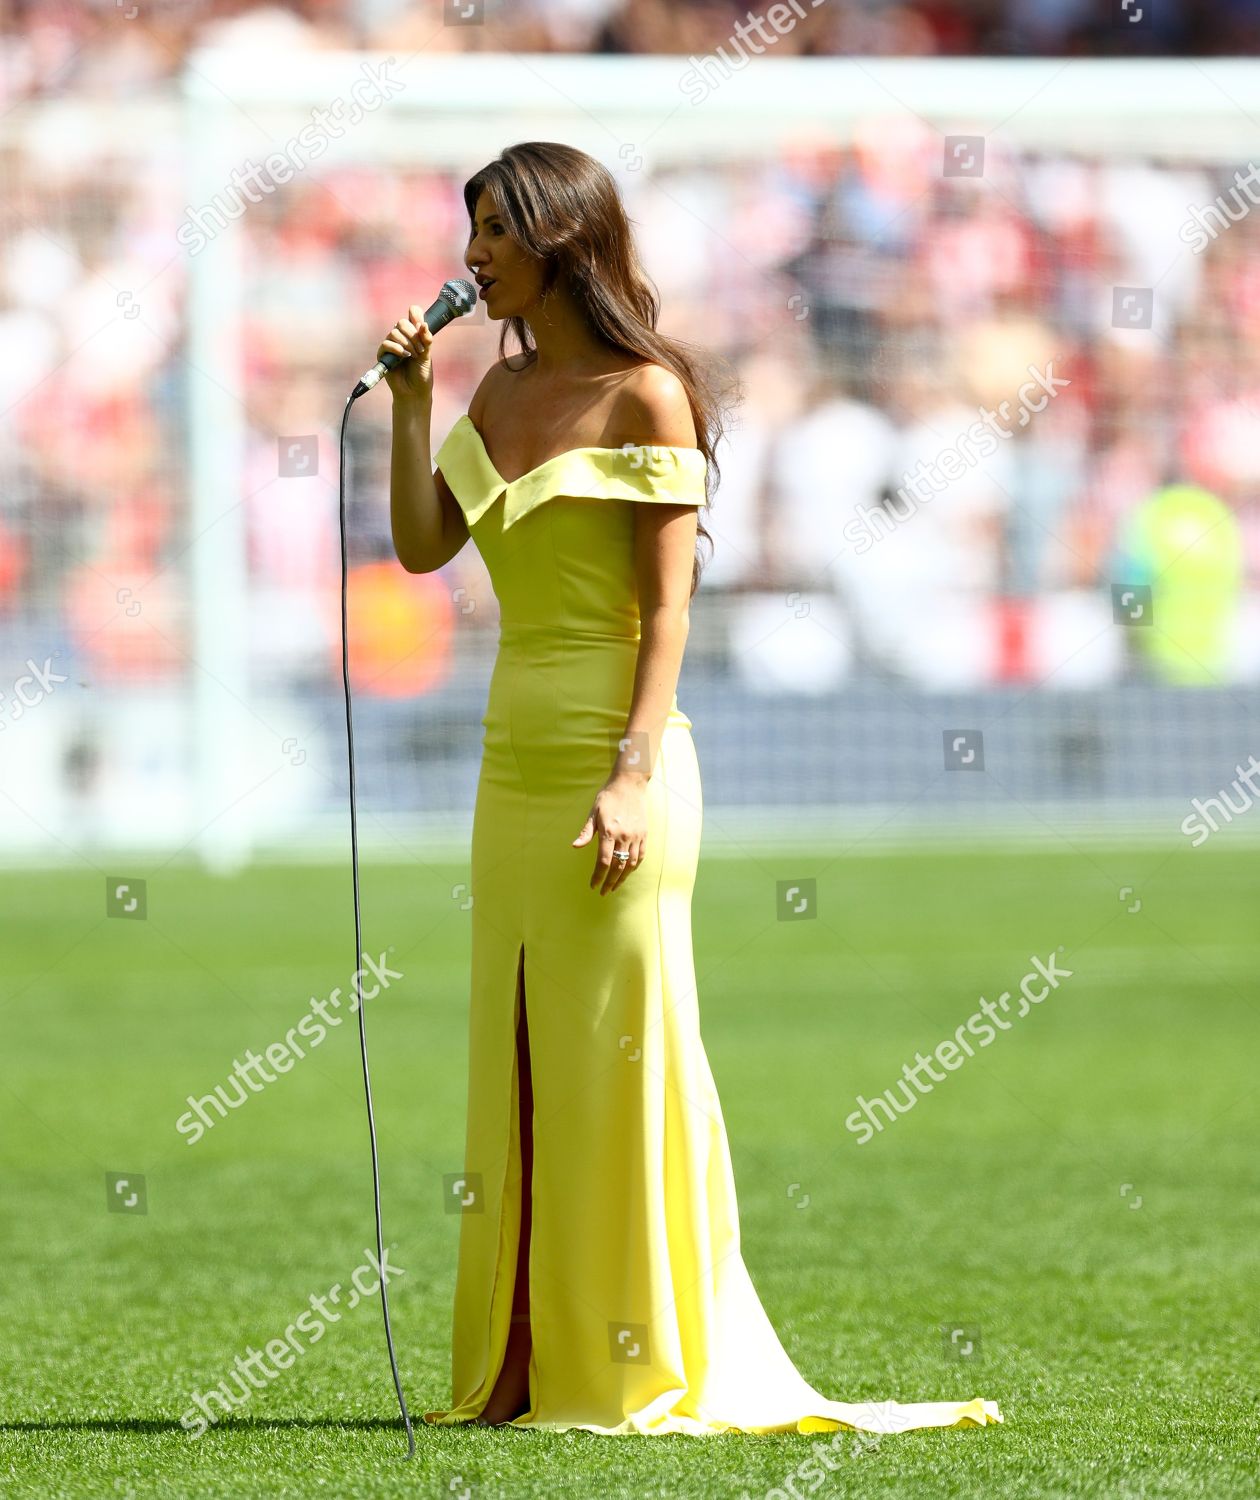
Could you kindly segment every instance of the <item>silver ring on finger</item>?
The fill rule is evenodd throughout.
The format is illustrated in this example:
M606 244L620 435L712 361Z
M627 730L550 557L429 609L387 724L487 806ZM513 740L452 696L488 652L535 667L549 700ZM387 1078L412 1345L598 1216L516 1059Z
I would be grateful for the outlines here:
M630 852L627 850L614 850L611 856L623 864L630 859Z

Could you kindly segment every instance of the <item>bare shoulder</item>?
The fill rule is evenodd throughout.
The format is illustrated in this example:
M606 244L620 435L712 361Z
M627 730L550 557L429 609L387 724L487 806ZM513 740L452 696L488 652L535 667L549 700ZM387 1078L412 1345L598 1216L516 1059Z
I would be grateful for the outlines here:
M475 425L480 427L487 408L494 405L503 383L506 378L517 373L532 361L532 357L527 357L518 353L496 361L485 373L469 402L468 415Z
M686 387L677 374L660 364L646 363L631 373L619 389L617 427L630 435L626 441L664 446L697 447L697 436L694 418Z

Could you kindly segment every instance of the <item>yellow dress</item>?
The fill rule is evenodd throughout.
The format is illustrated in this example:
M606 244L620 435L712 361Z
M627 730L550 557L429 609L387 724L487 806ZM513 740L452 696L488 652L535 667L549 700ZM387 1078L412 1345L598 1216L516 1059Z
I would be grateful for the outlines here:
M994 1401L854 1405L819 1396L796 1371L767 1318L741 1257L735 1187L722 1113L698 1026L690 906L701 838L701 785L690 721L674 699L649 783L646 858L615 892L603 897L589 887L598 844L571 847L615 758L630 706L640 630L633 553L633 503L704 504L706 461L699 449L577 447L507 484L496 471L473 422L460 416L435 458L488 568L501 616L499 649L490 687L473 829L470 1072L452 1358L453 1406L424 1414L428 1422L462 1423L482 1412L501 1368L509 1330L521 1205L516 1048L518 962L522 951L534 1107L529 1299L532 1345L528 1409L513 1426L620 1434L867 1430L982 1424L1003 1420Z

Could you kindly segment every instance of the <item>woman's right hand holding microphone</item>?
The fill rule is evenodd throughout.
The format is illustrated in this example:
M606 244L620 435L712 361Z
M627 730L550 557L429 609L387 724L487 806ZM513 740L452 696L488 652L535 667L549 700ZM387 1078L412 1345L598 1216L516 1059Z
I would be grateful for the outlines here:
M424 321L422 308L417 304L411 304L406 317L399 319L378 349L377 360L381 359L386 352L400 356L402 362L386 373L385 378L394 399L431 399L433 379L430 350L434 336Z

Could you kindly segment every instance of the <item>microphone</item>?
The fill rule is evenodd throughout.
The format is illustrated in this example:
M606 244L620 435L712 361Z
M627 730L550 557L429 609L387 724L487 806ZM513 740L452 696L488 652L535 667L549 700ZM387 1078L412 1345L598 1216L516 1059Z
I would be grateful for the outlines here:
M438 297L424 313L424 322L435 336L444 327L455 319L473 310L477 303L477 293L475 287L465 279L453 278L444 283ZM351 400L358 398L374 387L387 372L397 367L405 357L388 350L361 379L352 392Z

